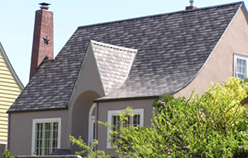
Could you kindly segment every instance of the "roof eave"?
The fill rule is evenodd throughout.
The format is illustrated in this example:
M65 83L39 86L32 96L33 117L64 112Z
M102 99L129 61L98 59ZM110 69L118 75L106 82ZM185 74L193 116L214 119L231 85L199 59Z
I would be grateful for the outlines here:
M40 109L26 110L15 110L11 111L13 110L9 110L5 113L10 113L8 114L12 113L16 113L31 112L38 112L51 111L64 110L68 110L68 107L63 107L59 108L55 108L45 109Z
M94 101L95 103L106 102L111 102L122 101L137 100L152 99L159 99L160 97L159 95L156 95L152 96L142 96L132 97L118 98L103 98L95 99Z

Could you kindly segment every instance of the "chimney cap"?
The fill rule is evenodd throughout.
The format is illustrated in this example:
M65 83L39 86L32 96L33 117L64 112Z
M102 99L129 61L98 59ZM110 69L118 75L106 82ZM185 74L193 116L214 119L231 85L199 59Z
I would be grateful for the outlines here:
M194 0L190 0L190 6L193 6Z
M47 7L51 4L50 3L42 2L43 3L39 3L41 9L48 9L50 7Z

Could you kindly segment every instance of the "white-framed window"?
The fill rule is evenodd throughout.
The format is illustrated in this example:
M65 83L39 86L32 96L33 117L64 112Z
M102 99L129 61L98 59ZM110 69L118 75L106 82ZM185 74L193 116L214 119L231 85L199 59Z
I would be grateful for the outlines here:
M248 60L248 56L244 56L235 54L234 57L234 77L237 77L243 80L248 77L247 75L248 73L247 74L248 69L247 68Z
M108 127L107 134L108 132L107 141L107 148L109 148L113 147L112 145L113 141L117 141L118 137L118 135L113 135L112 138L109 134L110 131L115 131L119 130L121 126L135 126L142 127L144 124L144 109L131 109L133 110L129 113L133 114L133 116L128 117L128 121L126 122L122 125L120 125L120 113L124 111L125 110L109 110L108 113L108 123L113 127Z
M61 132L61 118L48 118L44 119L33 119L32 136L32 155L48 155L54 151L55 150L60 148Z

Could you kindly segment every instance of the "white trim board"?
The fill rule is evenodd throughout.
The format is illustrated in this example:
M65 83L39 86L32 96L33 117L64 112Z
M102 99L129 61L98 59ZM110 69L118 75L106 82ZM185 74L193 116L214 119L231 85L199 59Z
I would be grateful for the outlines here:
M233 64L233 76L236 77L237 77L236 74L236 70L237 72L236 68L237 64L237 60L238 58L241 59L246 60L246 74L245 78L247 78L248 76L248 56L240 54L234 53L233 61L234 59Z
M7 141L0 141L0 144L7 144Z

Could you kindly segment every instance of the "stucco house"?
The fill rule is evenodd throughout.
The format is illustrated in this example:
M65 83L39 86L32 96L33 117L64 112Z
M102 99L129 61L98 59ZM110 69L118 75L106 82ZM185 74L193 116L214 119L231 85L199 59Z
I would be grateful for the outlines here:
M54 60L53 53L52 12L48 10L48 4L43 3L40 10L36 14L33 49L32 55L31 80L8 111L9 115L9 142L8 147L13 155L43 155L51 153L56 149L68 149L73 152L77 149L69 142L69 135L81 136L84 141L90 144L94 138L99 140L98 149L110 152L111 144L107 133L112 129L96 124L98 120L117 126L119 112L129 106L133 108L134 116L130 118L130 125L149 126L152 116L153 102L165 94L172 94L176 96L188 96L194 88L199 93L204 91L211 81L216 82L226 81L231 76L247 78L248 42L248 14L243 2L229 4L202 8L189 6L186 10L163 14L79 27ZM37 16L44 16L43 19Z
M23 88L23 86L17 75L14 70L1 43L0 44L0 158L2 157L2 154L5 150L7 146L8 132L8 114L6 113L15 100L21 92Z

